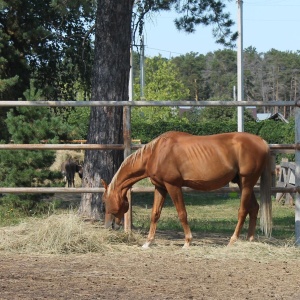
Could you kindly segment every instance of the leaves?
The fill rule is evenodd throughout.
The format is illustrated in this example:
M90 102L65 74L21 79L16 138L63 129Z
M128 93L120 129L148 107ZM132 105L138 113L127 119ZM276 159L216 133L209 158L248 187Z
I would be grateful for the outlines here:
M213 35L216 39L216 42L232 48L237 37L237 33L232 31L231 29L234 24L229 13L225 12L226 7L222 0L183 0L185 1L177 0L167 0L163 1L157 0L141 0L137 2L135 14L137 26L139 26L139 34L142 35L142 28L143 20L146 14L150 12L156 12L160 10L170 10L174 8L178 14L180 16L173 21L178 30L183 30L189 33L195 32L197 26L202 25L206 26L213 25Z
M42 89L45 99L75 99L78 88L75 83L80 81L80 89L90 90L90 81L92 54L92 36L87 34L89 28L93 26L96 1L90 0L78 0L74 1L50 0L45 1L31 0L23 0L21 1L6 1L5 9L0 11L0 46L2 50L1 55L5 62L4 67L0 72L1 78L11 78L18 75L20 80L15 90L7 91L6 99L15 99L23 97L23 93L29 86L29 78L36 80L36 86Z

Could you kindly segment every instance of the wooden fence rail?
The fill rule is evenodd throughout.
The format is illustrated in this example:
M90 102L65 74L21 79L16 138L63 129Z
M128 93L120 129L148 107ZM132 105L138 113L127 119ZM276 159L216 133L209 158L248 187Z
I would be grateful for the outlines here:
M125 146L122 144L0 144L0 150L124 150ZM300 144L269 144L272 153L295 153L295 150L300 150ZM144 146L142 144L131 144L131 150L136 150Z
M64 193L69 193L73 194L78 193L103 193L105 188L58 188L54 187L50 188L36 187L0 187L0 193L5 194L23 194L27 193L34 194L41 194ZM300 187L271 187L272 194L281 193L293 193L300 192ZM220 193L238 192L240 191L238 187L224 187L219 189L211 191L205 191L205 193ZM137 193L150 193L154 192L154 187L143 187L133 186L130 192ZM204 193L203 191L198 191L187 187L183 187L182 190L187 193ZM260 187L255 187L254 189L255 193L260 191Z
M53 150L68 149L72 150L76 149L81 150L124 150L124 157L128 156L132 150L137 149L143 145L135 145L131 144L130 118L130 107L139 106L167 106L171 107L182 106L200 107L213 106L227 106L240 107L253 106L270 107L291 106L295 107L295 144L287 145L270 145L272 152L275 153L278 151L285 153L295 153L296 160L295 187L276 188L272 187L272 193L283 192L287 192L296 193L295 210L295 222L296 244L300 246L300 108L300 101L270 101L266 102L262 101L0 101L0 107L18 107L22 106L41 107L82 107L105 106L120 106L124 107L123 114L123 131L124 145L106 145L84 144L77 145L71 144L12 144L0 145L0 150L19 150L23 149L30 150ZM101 188L94 189L82 188L33 188L0 188L0 193L53 193L93 193L104 192ZM124 230L131 230L131 201L129 198L129 213L126 214ZM151 191L147 188L137 188L133 187L132 192L144 191L142 192ZM216 191L221 192L236 191L236 188L225 188ZM263 193L262 186L259 191ZM274 173L275 165L273 170L269 171Z
M168 101L125 101L8 101L2 100L4 101L0 101L0 106L7 107L34 106L32 107L86 107L107 106L122 107L126 106L131 107L138 106L136 107L159 106L169 106L173 107L178 106L196 106L200 107L213 106L218 107L223 106L234 107L243 106L241 107L250 106L271 107L296 106L300 106L300 101L267 101L269 102L261 101L230 101L232 100L224 101Z

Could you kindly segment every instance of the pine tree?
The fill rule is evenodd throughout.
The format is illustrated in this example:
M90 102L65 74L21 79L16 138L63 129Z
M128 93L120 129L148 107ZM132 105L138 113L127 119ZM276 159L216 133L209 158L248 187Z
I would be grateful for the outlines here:
M52 172L49 168L53 163L55 159L55 152L48 150L40 150L36 151L26 150L4 150L0 152L0 185L4 187L37 187L54 185L56 179L61 177L60 172ZM7 126L11 141L17 144L22 144L40 143L41 140L47 140L48 143L57 143L60 136L69 130L67 125L63 125L60 118L54 115L48 107L18 107L9 111L5 122ZM15 208L20 208L28 213L41 208L40 202L43 196L39 194L12 194L1 197L2 203L9 203ZM35 90L32 85L31 89L24 94L29 101L40 98L40 92Z

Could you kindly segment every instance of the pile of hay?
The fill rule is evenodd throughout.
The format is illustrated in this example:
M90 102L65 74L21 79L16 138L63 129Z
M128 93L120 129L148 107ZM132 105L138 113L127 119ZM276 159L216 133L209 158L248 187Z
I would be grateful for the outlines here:
M56 254L103 252L109 250L115 245L138 245L142 237L137 233L126 233L123 231L112 231L104 229L99 222L95 224L88 223L83 221L73 212L69 212L65 214L52 215L45 218L31 218L16 226L4 227L0 228L0 250L19 253L33 253Z
M122 230L116 231L104 229L102 225L98 222L93 224L89 222L84 222L73 210L66 213L60 214L54 214L44 218L29 218L19 225L0 228L0 251L13 253L40 254L76 254L99 253L104 254L118 252L129 252L141 250L141 246L146 238L139 232L135 232L127 233ZM189 256L208 259L248 259L260 261L286 260L291 259L298 259L300 252L300 248L295 246L292 241L288 243L270 239L264 241L264 238L258 242L248 242L240 240L231 247L211 243L207 237L194 242L189 250L182 249L183 240L168 240L158 236L157 242L150 248L157 252L180 253Z

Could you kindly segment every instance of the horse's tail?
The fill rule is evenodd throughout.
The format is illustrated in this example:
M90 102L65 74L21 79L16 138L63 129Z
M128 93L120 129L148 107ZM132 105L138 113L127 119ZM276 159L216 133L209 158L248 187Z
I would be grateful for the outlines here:
M266 235L264 236L270 237L272 232L272 212L271 189L272 178L271 173L271 157L270 150L269 148L268 152L266 164L264 169L261 175L260 188L260 225L262 232Z

